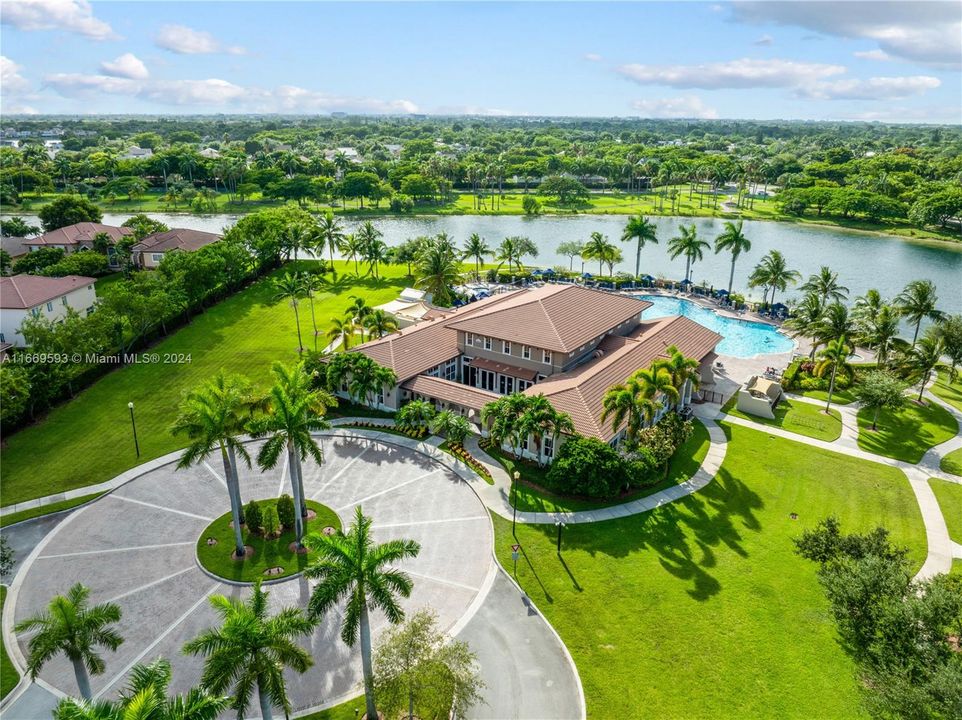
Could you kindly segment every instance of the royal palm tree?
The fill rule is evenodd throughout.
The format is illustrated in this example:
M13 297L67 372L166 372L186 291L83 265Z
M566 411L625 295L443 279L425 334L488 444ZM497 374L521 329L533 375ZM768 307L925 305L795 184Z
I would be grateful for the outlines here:
M599 263L599 275L603 275L603 267L605 263L613 257L618 248L610 242L606 236L599 232L592 232L589 239L582 248L581 255L584 259L596 259Z
M346 235L340 247L341 253L345 255L355 263L355 275L359 277L359 259L363 256L366 244L364 239L358 234L351 233Z
M539 464L542 464L542 451L543 438L547 436L551 437L556 448L558 434L564 433L574 433L574 426L571 417L566 413L557 411L542 393L528 398L526 409L519 419L519 433L522 437L530 435L534 441Z
M612 433L617 434L620 430L622 425L625 424L625 436L629 443L633 443L637 440L638 434L644 425L647 410L644 406L645 402L655 402L643 397L643 389L637 378L632 376L626 379L625 383L612 386L608 389L603 397L601 421L606 422L611 421Z
M298 342L298 354L302 353L304 349L302 339L299 321L299 313L298 309L299 299L304 293L304 289L302 281L297 272L286 272L285 274L272 280L272 284L275 291L274 299L278 301L288 299L294 311Z
M413 540L396 539L376 545L370 533L372 519L364 516L358 505L353 523L345 534L324 535L313 533L308 536L305 543L312 555L305 572L307 578L317 581L308 602L309 616L316 620L346 598L347 604L343 615L341 638L351 648L360 641L367 714L368 719L379 717L375 703L369 610L380 609L395 626L404 620L404 612L397 598L409 598L413 585L411 578L395 566L403 560L417 556L421 546Z
M686 265L685 280L690 282L690 275L694 262L703 259L704 251L710 248L710 243L697 237L697 229L694 224L690 226L680 226L678 235L669 240L668 247L670 258L674 259L681 255L686 256Z
M178 415L171 429L172 435L186 435L190 442L176 464L179 469L188 468L205 459L219 449L224 469L231 510L235 540L235 552L238 557L246 555L241 528L244 519L237 466L237 455L250 467L251 463L249 453L238 437L243 434L256 409L263 403L253 396L250 383L240 375L220 371L210 380L186 394L181 402Z
M794 284L801 277L799 272L788 268L786 260L780 251L772 250L757 264L749 278L749 287L765 287L765 296L762 300L767 300L768 289L771 289L771 304L774 304L776 290L785 291L789 284Z
M889 305L883 305L874 316L859 324L861 329L860 338L867 346L874 350L879 368L888 362L892 352L899 344L908 345L905 341L898 338L900 327L900 315L897 309Z
M669 375L675 388L679 394L679 398L683 396L686 383L690 383L693 391L697 391L700 385L700 364L697 359L686 357L674 344L665 349L667 358L657 360L652 364L659 369L665 370Z
M345 310L344 315L358 324L363 322L364 318L372 312L372 308L368 306L365 299L360 296L350 295L352 302Z
M837 272L833 272L828 266L821 266L819 273L810 275L808 280L799 288L807 293L813 293L818 296L823 304L831 302L840 302L846 299L849 292L848 288L839 284Z
M432 301L440 305L450 305L452 300L452 292L451 287L460 280L460 270L458 257L447 244L436 241L427 242L419 253L416 266L417 278L415 285L431 294Z
M511 448L512 455L518 456L517 448L521 443L522 438L521 419L529 404L529 398L521 393L513 393L486 404L482 409L480 419L483 426L488 425L490 437L499 448L507 441Z
M921 322L926 319L937 321L944 317L944 313L937 308L938 298L935 285L930 280L916 280L909 283L896 298L896 304L902 315L915 325L912 347L917 343Z
M301 362L289 368L276 361L272 367L274 382L267 396L267 413L250 423L249 428L253 437L267 437L258 454L257 461L263 471L275 468L282 452L286 452L288 468L295 505L301 512L295 514L295 542L300 546L303 533L303 517L306 513L306 504L303 492L301 462L310 455L320 466L323 462L323 452L311 434L330 427L324 416L327 408L336 406L336 400L326 391L311 388L310 378Z
M316 232L316 236L319 241L317 248L318 251L323 251L323 246L326 244L329 254L332 272L336 277L336 271L334 263L334 252L340 249L344 241L346 236L340 223L332 211L327 211L318 221Z
M911 347L906 357L907 363L911 369L920 373L920 391L917 399L920 404L923 398L924 391L933 370L940 363L944 348L943 340L936 334L927 334Z
M368 338L379 338L398 329L398 324L394 317L380 309L376 309L364 317L362 323L368 332Z
M463 249L463 259L473 259L476 264L476 272L475 277L478 281L480 273L480 267L486 257L492 256L493 252L482 237L478 233L473 233L467 240Z
M31 679L35 679L45 664L56 655L64 654L72 664L80 694L85 700L91 700L92 696L88 674L98 675L104 672L105 664L97 649L102 646L114 652L122 644L123 639L112 626L121 619L121 611L118 605L109 602L88 608L89 589L78 582L69 589L65 595L57 595L49 603L47 610L20 622L14 628L16 633L36 632L28 641L27 666Z
M375 398L386 387L391 387L397 384L397 378L394 372L389 368L382 366L368 358L367 360L354 363L352 367L349 388L350 394L361 401L365 401L369 406L373 406Z
M183 652L190 655L200 655L206 658L202 681L203 686L215 693L232 693L234 707L240 719L244 717L250 705L254 689L258 694L261 718L271 720L274 706L282 708L287 717L292 710L284 677L285 667L302 674L314 664L311 654L296 643L297 639L311 635L315 624L297 607L288 607L271 616L267 594L257 580L247 601L214 594L208 601L221 620L220 627L207 629L184 646Z
M843 336L851 337L854 329L854 324L849 314L847 307L836 301L825 307L822 317L815 329L815 338L821 344Z
M635 278L637 279L640 274L640 256L643 248L648 242L658 244L658 239L656 235L657 230L657 226L646 217L639 215L630 218L621 236L621 242L636 241L636 259Z
M314 345L314 351L317 352L317 338L319 333L316 320L314 301L315 294L324 290L328 287L327 281L318 273L305 272L301 279L303 292L307 297L309 301L313 331Z
M803 298L801 302L796 305L790 318L784 323L784 327L789 330L793 338L804 336L812 339L812 345L810 353L810 358L814 359L817 349L822 343L816 338L822 325L822 319L824 312L824 306L819 297L813 293L808 293Z
M739 219L738 223L726 222L722 233L715 240L715 254L725 251L731 253L731 263L729 283L727 289L730 296L732 291L735 267L737 259L743 252L747 253L751 248L751 241L743 234L743 221Z
M354 320L350 318L343 319L339 318L333 318L331 327L326 336L332 341L340 338L345 351L349 348L351 338L353 337L356 327Z
M130 678L117 701L102 700L94 702L67 697L61 700L53 714L54 720L214 720L231 705L231 698L218 696L203 688L192 688L185 694L168 697L167 693L172 675L170 662L162 657L147 665L137 663L130 671Z
M368 263L369 271L374 275L375 280L379 280L379 263L387 261L387 246L381 239L383 233L370 221L365 221L358 230L356 234L361 243L361 258Z
M826 346L819 354L819 360L815 367L814 374L819 377L823 377L827 372L831 371L830 382L825 412L829 412L835 387L837 372L841 369L851 372L851 367L848 361L852 350L844 335L828 342Z

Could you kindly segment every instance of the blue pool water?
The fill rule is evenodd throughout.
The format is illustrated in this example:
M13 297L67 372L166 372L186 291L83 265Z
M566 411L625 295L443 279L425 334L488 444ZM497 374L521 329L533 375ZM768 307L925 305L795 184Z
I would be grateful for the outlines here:
M789 352L795 345L791 339L768 324L726 317L695 303L679 298L649 295L637 295L636 297L652 303L652 307L644 311L641 319L646 320L668 316L683 315L722 335L723 339L716 348L717 353L738 357L752 357L756 355Z

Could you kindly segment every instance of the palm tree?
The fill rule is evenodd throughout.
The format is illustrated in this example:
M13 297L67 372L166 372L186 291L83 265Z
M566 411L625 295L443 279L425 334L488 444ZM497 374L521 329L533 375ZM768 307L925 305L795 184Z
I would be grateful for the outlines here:
M544 436L550 436L556 448L558 434L564 433L574 433L574 426L571 417L566 413L557 411L543 394L528 398L526 410L519 419L519 433L522 437L530 435L534 441L537 452L538 463L543 464L541 451Z
M911 346L915 347L918 338L921 322L925 319L937 321L944 317L944 313L937 308L938 298L935 285L930 280L916 280L909 283L896 298L896 304L902 315L916 325Z
M327 408L336 406L336 400L325 391L310 388L310 377L301 363L288 368L276 361L271 368L275 381L268 394L266 415L251 422L248 428L254 437L268 437L258 454L257 461L262 470L275 468L282 451L286 451L295 506L301 510L295 517L295 542L300 546L303 533L303 517L306 513L301 470L301 461L309 455L320 465L323 461L323 453L311 433L326 429L330 426L323 417Z
M739 220L737 224L729 221L725 223L723 232L715 240L715 254L726 251L731 253L731 264L728 288L728 295L732 292L735 267L736 262L741 253L751 251L751 241L742 233L743 221Z
M847 371L851 371L848 359L851 353L851 348L844 335L828 342L826 346L819 354L820 359L815 368L814 374L819 377L823 377L826 372L831 371L831 376L825 412L829 413L832 397L834 392L837 372L840 368Z
M849 315L847 307L836 301L825 308L820 321L815 329L815 337L820 344L843 336L851 337L854 325Z
M358 234L351 233L345 236L340 248L341 252L354 262L355 266L355 275L359 276L359 269L358 258L362 257L366 246L363 238Z
M327 288L327 282L319 273L305 272L302 277L302 290L309 300L313 330L314 344L314 351L317 352L317 339L319 332L317 326L314 303L314 294Z
M489 425L489 435L498 447L502 447L505 441L509 443L512 455L518 456L516 448L521 442L521 418L528 407L529 397L520 393L513 393L486 404L482 409L480 418L482 425Z
M603 275L603 266L614 254L618 248L612 244L605 235L599 232L592 232L589 239L585 244L581 252L581 256L586 259L597 259L599 262L599 275Z
M900 315L897 309L889 305L883 305L876 314L864 323L860 323L861 331L861 340L874 350L877 358L877 367L881 368L888 360L893 349L900 344L907 344L904 340L898 339L900 320Z
M383 233L375 227L371 221L365 221L357 231L357 236L361 242L361 255L363 260L368 263L370 272L374 275L376 281L379 279L378 270L379 263L386 260L387 246L381 239Z
M697 237L697 229L695 225L690 226L680 226L679 235L669 239L668 248L671 259L674 259L683 254L686 258L685 281L690 281L690 271L695 261L703 259L703 252L710 247L710 243Z
M435 406L430 402L426 400L416 399L409 402L399 409L396 418L396 423L399 428L403 430L422 430L428 428L436 413Z
M396 331L398 327L397 321L391 315L380 309L376 309L364 317L362 323L368 331L368 338L374 337L380 338L389 333Z
M114 652L124 640L111 626L121 619L121 611L118 605L110 603L87 607L90 589L77 582L65 595L57 595L50 602L46 611L22 621L14 627L16 633L37 631L28 641L27 671L34 680L42 668L53 657L62 653L71 661L81 696L88 701L92 698L88 672L94 675L102 674L105 669L105 662L97 652L97 647L104 647Z
M642 405L638 404L643 395L641 386L635 378L629 377L624 384L613 385L607 390L603 398L601 421L606 423L610 419L613 434L617 434L624 423L626 427L625 436L628 443L635 443L638 433L644 425L645 418Z
M359 324L372 312L372 308L368 306L365 299L360 296L350 295L352 302L346 309L344 314L348 318Z
M349 386L351 395L366 403L370 406L374 406L374 401L377 394L383 391L384 387L390 387L397 384L397 378L393 370L382 366L367 357L365 361L356 362L352 365Z
M405 559L416 557L421 547L416 541L396 539L382 544L375 544L370 532L372 519L364 516L359 505L355 512L355 518L347 533L329 536L313 533L306 538L306 546L314 554L305 571L306 578L318 581L308 602L309 616L315 620L346 598L347 604L343 618L341 638L351 648L360 640L367 713L368 718L378 718L374 694L369 610L381 609L393 625L403 621L404 614L397 597L410 597L413 584L409 576L394 566Z
M653 365L658 368L666 371L671 378L673 384L680 397L684 395L683 391L686 383L690 383L693 392L699 388L701 379L700 370L700 364L697 359L686 357L674 344L664 350L668 358L656 360Z
M492 251L483 238L475 232L467 240L463 249L463 259L471 258L475 260L476 266L476 280L479 279L480 271L480 267L485 258L492 255Z
M317 249L321 251L325 243L328 249L332 272L336 277L336 272L333 255L335 251L340 249L346 237L340 222L334 215L332 211L328 211L319 219L317 227L317 236L320 241Z
M920 389L918 401L921 404L925 387L930 379L932 370L940 363L944 348L943 340L935 334L928 334L916 342L910 350L906 358L910 367L921 374Z
M304 288L298 272L288 272L283 275L272 280L272 284L276 292L274 297L275 301L286 299L289 300L294 311L298 340L298 353L300 354L304 351L299 321L298 300L304 293Z
M827 266L821 266L819 273L810 275L809 279L799 288L803 291L816 294L823 304L830 302L840 302L847 298L849 290L838 283L838 273L833 271Z
M220 450L230 502L235 540L235 553L239 558L246 554L240 525L244 522L237 466L237 454L251 467L250 457L244 445L237 438L246 431L246 426L260 402L252 394L250 383L240 375L220 372L207 382L187 393L181 403L178 416L171 429L173 435L186 435L190 442L178 461L177 468L185 469L205 459L216 450Z
M104 700L93 702L68 697L61 700L53 714L54 720L214 720L231 705L230 697L219 697L203 688L192 688L185 694L168 698L167 694L172 675L170 662L162 657L147 665L141 664L134 665L130 672L130 679L117 701Z
M637 381L641 388L643 397L658 400L662 398L669 404L676 404L680 398L679 391L670 372L655 362L650 368L636 370L632 377Z
M658 244L658 239L656 235L657 230L657 226L646 217L639 215L630 218L621 236L621 242L628 242L632 240L637 240L636 253L636 259L635 278L637 279L640 274L640 256L643 248L648 242Z
M800 272L788 269L786 260L780 251L772 250L757 264L749 278L749 287L765 287L765 296L763 300L767 300L768 288L771 288L771 304L774 304L776 290L785 291L789 284L794 284L800 277Z
M245 716L256 687L262 720L271 720L274 706L282 707L287 717L292 709L287 693L283 669L288 668L302 674L314 664L311 654L296 643L297 638L309 636L315 625L297 607L288 607L271 616L267 594L257 580L247 601L215 595L208 602L221 619L220 627L207 629L184 646L183 653L191 655L200 655L206 658L202 680L203 686L215 693L233 692L233 707L241 719Z
M340 337L344 351L349 348L350 341L354 334L356 326L354 320L350 318L345 319L333 318L331 328L328 332L327 337L333 341Z
M415 285L431 294L433 302L440 305L451 305L452 295L451 287L457 283L460 278L460 270L458 258L447 244L436 241L429 241L422 249L418 256L416 270L418 276Z
M824 306L818 296L813 293L807 293L802 301L795 306L792 316L784 323L784 327L789 330L793 338L804 336L812 338L812 346L810 356L813 360L817 349L822 343L816 338L822 325L822 319L824 312Z

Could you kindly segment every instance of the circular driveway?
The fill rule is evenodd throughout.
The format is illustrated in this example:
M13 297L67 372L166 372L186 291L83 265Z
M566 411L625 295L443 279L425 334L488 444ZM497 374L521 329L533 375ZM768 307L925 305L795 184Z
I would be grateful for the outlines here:
M125 640L117 652L105 652L106 672L91 679L94 694L112 698L122 686L132 665L164 657L173 662L172 692L183 692L200 678L204 659L180 654L183 644L218 621L207 600L213 593L246 599L250 588L215 581L196 565L195 544L206 525L229 508L222 465L216 457L184 471L170 463L146 473L68 517L41 542L18 575L10 596L15 623L43 609L51 597L79 581L91 588L91 603L116 602L124 613L118 629ZM488 514L466 481L445 465L408 446L414 442L383 435L376 440L341 430L329 432L319 438L326 462L319 466L310 459L303 464L305 495L336 510L346 528L358 504L372 520L375 540L401 538L417 540L422 546L419 556L400 565L415 581L411 598L402 602L407 612L426 606L437 611L442 629L460 627L477 608L493 579L492 536ZM360 651L347 648L339 637L341 614L340 607L323 618L311 637L301 643L313 653L315 664L305 675L288 674L288 692L296 710L350 698L361 691ZM242 499L274 498L291 490L285 464L263 474L240 465ZM312 584L300 576L269 586L272 608L306 604ZM61 655L46 665L39 677L61 693L78 694L70 663ZM388 624L380 612L371 613L375 640ZM20 666L28 637L17 637ZM250 442L248 449L253 459L261 443Z

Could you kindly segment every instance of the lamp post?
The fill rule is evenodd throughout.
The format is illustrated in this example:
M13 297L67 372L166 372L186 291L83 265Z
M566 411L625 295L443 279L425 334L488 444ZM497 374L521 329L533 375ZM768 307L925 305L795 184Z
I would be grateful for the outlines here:
M516 484L520 477L520 471L514 470L512 477L512 486L511 490L513 514L512 521L512 533L515 538L516 536L515 528L516 526Z
M133 436L135 444L135 448L137 457L138 459L140 456L139 445L137 434L134 412L134 404L131 400L128 404L132 426Z
M557 520L555 524L556 524L558 530L557 537L557 552L560 556L561 549L562 529L567 526L561 520Z

